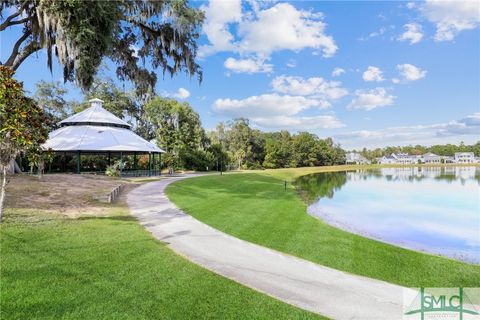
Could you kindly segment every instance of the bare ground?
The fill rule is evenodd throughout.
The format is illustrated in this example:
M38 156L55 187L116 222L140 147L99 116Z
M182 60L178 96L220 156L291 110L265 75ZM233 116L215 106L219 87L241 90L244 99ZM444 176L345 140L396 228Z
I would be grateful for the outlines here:
M60 214L73 218L86 215L91 216L103 216L109 214L110 210L116 204L108 204L102 203L94 198L105 195L115 187L121 184L125 184L122 196L118 201L123 202L123 196L139 185L129 180L96 175L83 174L79 175L75 174L52 174L44 175L42 178L21 174L8 176L9 182L7 186L6 204L6 208L32 209L46 213L51 212L51 213Z

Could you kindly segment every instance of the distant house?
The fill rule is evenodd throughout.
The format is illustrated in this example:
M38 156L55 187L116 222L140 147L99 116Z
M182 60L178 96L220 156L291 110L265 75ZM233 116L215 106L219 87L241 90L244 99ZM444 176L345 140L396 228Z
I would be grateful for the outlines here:
M454 157L450 156L444 156L443 159L444 163L455 163L455 161Z
M455 163L475 163L475 157L473 152L458 152L454 154L454 157Z
M359 153L355 152L349 152L347 153L346 154L346 164L370 164L371 162Z
M417 164L418 162L416 156L412 156L407 153L397 153L399 154L392 153L392 155L391 156L397 161L394 163L399 164Z
M427 153L422 156L421 161L426 164L438 164L442 163L442 157L433 153Z
M397 153L399 154L392 153L392 154L388 156L384 156L376 159L379 164L402 164L406 165L413 164L417 164L422 161L422 156L410 155L407 153Z
M411 164L417 164L421 163L428 164L455 163L480 163L480 157L475 157L473 152L459 152L452 156L442 156L432 153L427 153L423 155L410 155L407 153L393 153L389 156L385 156L376 159L377 163L382 164L402 164L406 165Z
M376 159L379 164L397 164L397 159L391 156L384 156Z

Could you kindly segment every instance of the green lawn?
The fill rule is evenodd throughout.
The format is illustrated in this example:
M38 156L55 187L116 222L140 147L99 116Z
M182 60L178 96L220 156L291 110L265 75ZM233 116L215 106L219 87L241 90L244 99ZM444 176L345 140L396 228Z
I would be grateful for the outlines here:
M163 244L153 238L128 214L124 207L113 208L110 216L98 218L90 217L70 219L54 214L44 214L26 209L7 209L5 220L0 227L0 319L210 319L307 319L320 317L283 303L199 267L177 255Z
M338 170L339 167L271 170L246 173L217 175L194 178L176 182L167 188L168 197L181 208L196 218L216 228L239 238L271 248L337 269L410 287L454 287L458 286L473 287L480 287L480 267L441 257L415 252L362 237L334 228L307 214L306 205L300 198L292 185L285 191L283 180L290 180L297 176L313 172Z

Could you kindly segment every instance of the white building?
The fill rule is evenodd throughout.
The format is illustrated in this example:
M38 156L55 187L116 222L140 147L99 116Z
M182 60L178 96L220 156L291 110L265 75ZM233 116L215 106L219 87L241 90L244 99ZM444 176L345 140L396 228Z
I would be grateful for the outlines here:
M421 161L426 164L438 164L442 163L442 157L433 153L427 153L422 156Z
M397 162L395 158L391 156L384 156L380 158L377 158L377 162L380 164L397 164Z
M371 162L359 153L355 152L349 152L347 153L346 154L346 164L370 164Z
M475 157L473 152L458 152L454 154L454 157L455 163L475 163Z
M397 153L399 154L392 153L391 157L392 156L396 161L396 164L417 164L418 162L416 156L412 156L407 153Z
M432 153L427 153L423 155L410 155L406 153L399 153L397 154L393 153L390 155L381 157L376 159L377 163L382 164L398 164L409 165L422 163L427 164L457 163L480 163L480 158L475 156L473 152L459 152L452 156L442 156Z
M444 156L443 159L444 163L455 163L455 161L454 157L450 156Z

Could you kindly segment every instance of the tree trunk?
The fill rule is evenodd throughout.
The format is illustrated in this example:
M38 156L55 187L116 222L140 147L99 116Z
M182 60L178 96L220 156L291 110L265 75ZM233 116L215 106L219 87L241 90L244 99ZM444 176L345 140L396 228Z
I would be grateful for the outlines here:
M2 218L3 212L4 203L6 190L7 178L7 166L3 166L3 179L0 194L0 223Z
M45 166L43 160L40 160L38 163L38 174L39 180L42 180Z

